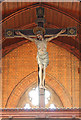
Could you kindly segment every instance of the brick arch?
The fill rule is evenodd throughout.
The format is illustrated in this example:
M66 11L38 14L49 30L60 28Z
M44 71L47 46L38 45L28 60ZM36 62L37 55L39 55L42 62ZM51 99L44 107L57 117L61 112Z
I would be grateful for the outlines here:
M6 106L4 107L10 108L10 107L14 108L15 106L15 109L21 96L23 95L24 91L26 91L27 87L28 89L30 85L31 87L31 84L35 84L37 81L36 82L37 78L37 71L33 71L33 72L22 79L15 87L12 91L10 95L7 100ZM46 84L52 88L54 90L61 100L62 103L64 107L67 107L67 103L68 103L68 107L71 107L70 95L68 94L68 90L67 92L63 85L58 81L60 80L57 80L54 76L50 75L47 73L46 72L47 78ZM49 80L51 79L51 81L49 84ZM53 80L55 85L51 84L53 83ZM35 79L32 79L33 78Z
M54 76L50 74L48 72L46 73L47 77L47 82L46 82L51 88L52 89L54 90L59 97L64 107L73 107L70 105L72 105L71 101L71 97L69 93L66 89L63 84L61 84L60 80L59 80ZM50 81L51 79L51 83ZM53 85L53 83L54 83L54 84Z
M35 84L37 81L36 82L37 78L37 71L33 71L33 72L23 78L14 88L10 94L7 100L7 102L5 106L5 107L9 108L7 107L11 108L9 107L16 108L16 106L20 97L21 97L25 90L26 88L27 90L27 86L28 88L31 84ZM13 102L12 103L12 101L13 101Z

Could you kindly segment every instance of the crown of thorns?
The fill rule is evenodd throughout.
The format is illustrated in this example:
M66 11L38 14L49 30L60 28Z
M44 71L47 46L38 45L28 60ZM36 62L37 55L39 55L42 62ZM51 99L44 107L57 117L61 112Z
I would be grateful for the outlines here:
M41 27L36 27L33 29L33 33L36 34L40 34L44 35L45 33L45 29Z

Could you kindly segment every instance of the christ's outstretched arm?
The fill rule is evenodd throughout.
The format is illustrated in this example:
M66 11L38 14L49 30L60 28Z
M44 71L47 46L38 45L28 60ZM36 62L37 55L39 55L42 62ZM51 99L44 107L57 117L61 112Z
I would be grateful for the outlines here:
M53 40L51 39L57 38L60 34L65 32L66 30L67 29L63 29L58 33L49 38L46 38L46 40L47 42Z
M17 31L16 34L19 35L20 35L25 38L33 42L34 41L36 40L33 38L28 37L30 36L25 35L19 31Z

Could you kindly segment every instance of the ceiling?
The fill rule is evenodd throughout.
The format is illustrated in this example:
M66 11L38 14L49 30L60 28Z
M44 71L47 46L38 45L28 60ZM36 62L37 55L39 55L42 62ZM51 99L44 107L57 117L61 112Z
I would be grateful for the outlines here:
M81 37L81 33L80 35L81 29L81 18L80 20L81 12L81 3L79 2L22 2L24 1L18 2L4 2L4 0L1 4L2 4L2 39L2 55L4 56L14 49L21 45L25 43L27 43L28 40L20 38L5 38L4 34L6 29L32 29L37 26L35 22L36 18L36 8L40 6L44 7L45 11L45 16L46 22L44 27L47 28L59 28L76 27L77 29L77 36L73 37L64 36L66 37L61 36L51 41L53 43L61 47L62 47L67 50L73 54L78 58L80 59L80 55Z

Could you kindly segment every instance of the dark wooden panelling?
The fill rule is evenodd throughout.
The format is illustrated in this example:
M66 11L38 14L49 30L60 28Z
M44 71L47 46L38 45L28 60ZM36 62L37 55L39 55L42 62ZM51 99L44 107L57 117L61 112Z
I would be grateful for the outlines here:
M3 2L2 8L3 18L6 18L3 21L3 37L4 35L5 29L10 28L15 29L13 28L17 29L21 28L22 29L27 29L32 28L37 25L35 24L36 16L36 7L37 7L41 6L45 8L45 17L46 21L45 26L48 28L54 28L52 27L59 28L63 28L72 27L74 26L78 28L79 25L80 27L80 22L81 22L79 18L79 13L81 13L81 10L79 6L79 2L75 3L77 2L38 2L40 3L32 2L22 2L23 1L21 0L21 2L7 2ZM63 39L65 39L65 41L60 41L63 42L65 44L72 45L73 43L74 48L77 48L78 50L78 45L75 45L74 42L72 43L71 44L68 37ZM81 41L79 40L81 37L81 36L78 34L80 37L79 39L76 39L77 43ZM5 41L5 37L4 40L2 41ZM74 39L73 39L74 41L76 40ZM78 31L80 34L79 30ZM3 47L5 46L4 44ZM7 41L8 43L8 40Z

